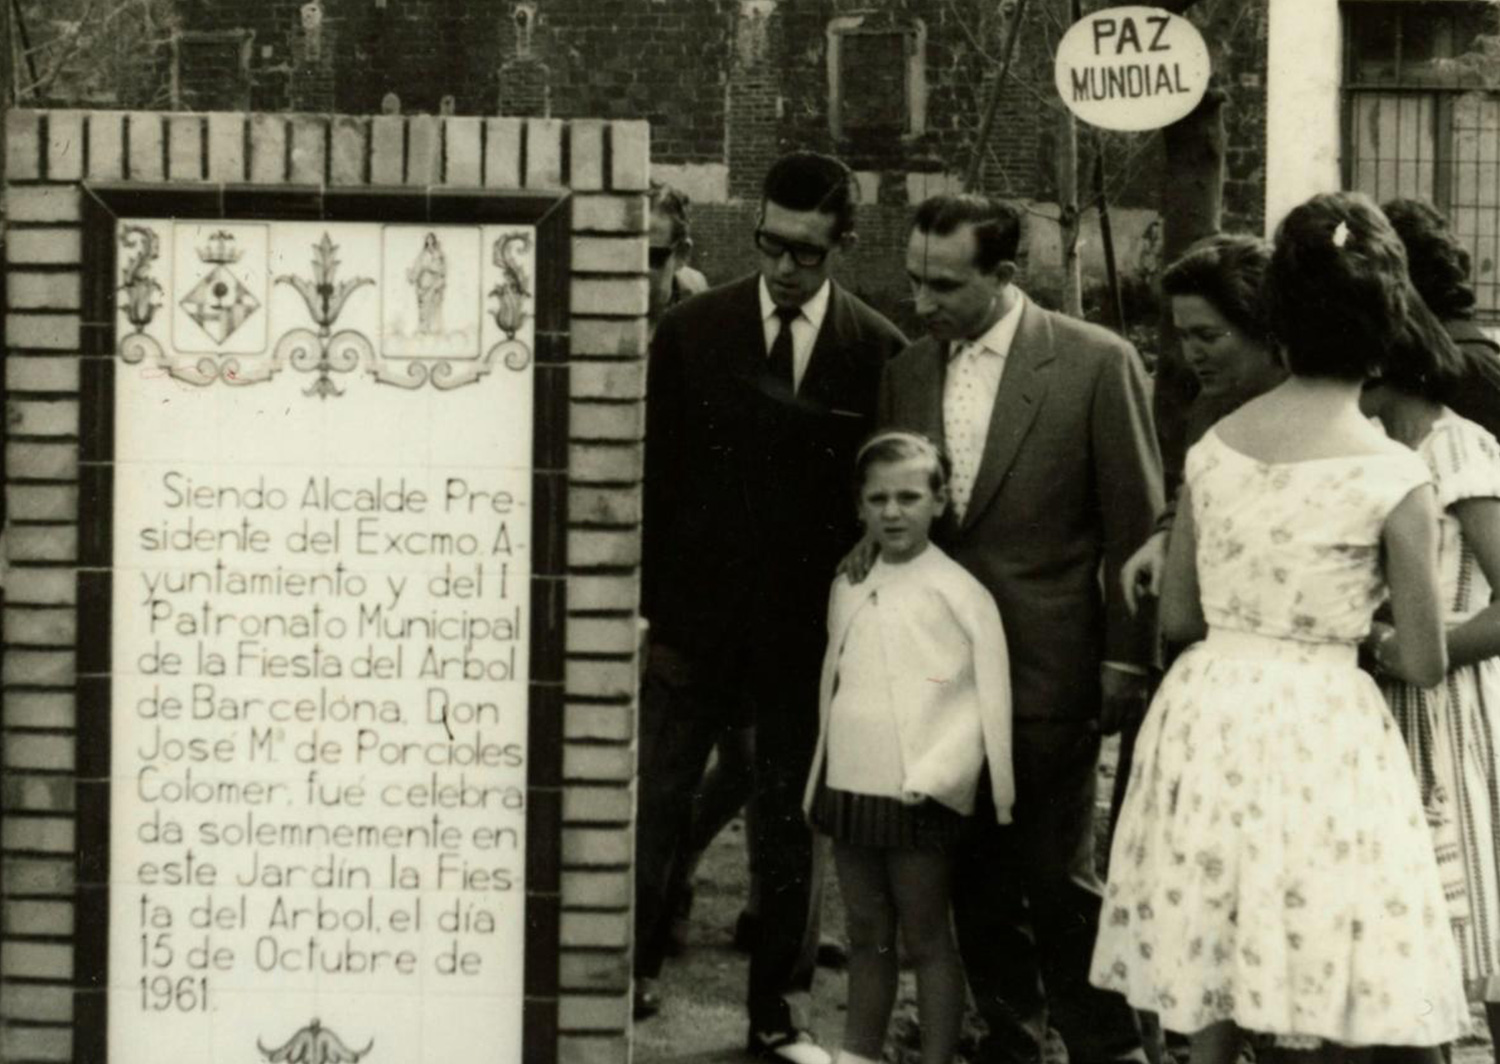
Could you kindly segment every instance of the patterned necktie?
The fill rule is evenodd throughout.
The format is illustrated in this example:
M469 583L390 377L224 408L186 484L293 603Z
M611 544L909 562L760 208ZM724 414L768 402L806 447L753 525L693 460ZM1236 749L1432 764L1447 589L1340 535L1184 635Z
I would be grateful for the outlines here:
M982 415L978 382L978 361L981 356L979 347L972 343L966 345L947 367L950 378L944 410L944 433L951 462L950 497L956 518L962 520L966 512L980 465L984 435L977 423Z
M801 316L801 309L797 307L788 307L776 306L774 312L780 323L779 328L768 354L768 372L774 378L781 381L790 389L795 390L795 383L793 341L791 328L792 322Z

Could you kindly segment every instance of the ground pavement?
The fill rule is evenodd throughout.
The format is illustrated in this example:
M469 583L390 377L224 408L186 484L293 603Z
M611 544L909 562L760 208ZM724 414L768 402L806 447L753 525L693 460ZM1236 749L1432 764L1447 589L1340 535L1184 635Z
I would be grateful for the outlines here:
M660 985L665 1004L662 1014L635 1027L635 1064L740 1064L749 1059L743 1051L746 1035L743 1002L746 980L746 957L731 948L732 931L745 891L744 825L738 820L716 840L699 871L688 952L681 957L669 960ZM811 1006L814 1030L821 1044L831 1049L837 1046L842 1025L845 987L844 973L818 970ZM900 1064L917 1064L914 992L910 973L905 972L886 1060ZM1477 1011L1475 1031L1454 1053L1453 1064L1489 1064L1493 1059L1481 1012ZM835 885L830 881L824 912L824 929L836 935L842 931L842 915ZM1108 796L1113 776L1113 747L1108 745L1101 763L1101 796ZM1047 1064L1067 1064L1059 1044ZM966 1043L971 1044L972 1033L966 1031Z

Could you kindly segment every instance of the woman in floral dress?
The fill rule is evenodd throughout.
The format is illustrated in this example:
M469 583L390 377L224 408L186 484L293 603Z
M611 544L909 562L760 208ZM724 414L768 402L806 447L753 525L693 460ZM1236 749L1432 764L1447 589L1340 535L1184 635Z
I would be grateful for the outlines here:
M1446 664L1435 571L1436 509L1428 469L1411 451L1390 440L1359 411L1361 384L1381 363L1405 320L1405 262L1398 240L1374 205L1356 194L1315 196L1280 226L1267 280L1272 326L1284 345L1290 378L1215 425L1187 456L1184 491L1170 545L1160 616L1168 638L1198 642L1174 662L1143 724L1113 852L1091 979L1161 1017L1164 1027L1192 1035L1194 1064L1234 1060L1242 1031L1269 1036L1267 1050L1317 1049L1331 1059L1351 1045L1440 1045L1463 1031L1466 1007L1433 851L1407 753L1377 687L1355 660L1375 610L1389 594L1395 625L1374 648L1387 670L1417 685L1441 681Z
M1391 435L1416 449L1431 473L1440 509L1438 554L1441 598L1448 630L1449 670L1443 684L1427 689L1382 676L1382 688L1409 749L1433 836L1451 922L1471 994L1483 998L1493 1041L1500 1030L1500 896L1500 702L1500 603L1492 602L1492 587L1500 586L1500 445L1488 431L1445 406L1442 398L1454 384L1494 370L1454 345L1436 319L1421 307L1410 342L1401 344L1380 378L1365 389L1362 405L1365 412L1379 417ZM1377 623L1377 638L1384 638L1384 628Z

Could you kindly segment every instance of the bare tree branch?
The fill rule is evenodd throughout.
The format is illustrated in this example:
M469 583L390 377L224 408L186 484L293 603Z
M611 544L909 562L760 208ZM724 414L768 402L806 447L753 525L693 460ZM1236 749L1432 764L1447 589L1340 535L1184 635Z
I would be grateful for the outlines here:
M958 12L955 5L956 0L945 0L945 5L950 20L957 25L967 40L970 47L981 60L987 64L994 64L999 62L998 57L989 51L979 38L975 30L964 15Z
M942 19L961 33L964 43L948 51L944 79L959 96L962 127L986 177L986 184L1004 193L1029 195L1034 188L1035 176L1014 174L1004 148L992 142L980 145L980 118L989 104L1001 58L987 45L999 36L985 13L1000 8L986 5L977 12L959 0L942 0ZM1105 194L1111 202L1117 202L1151 160L1160 137L1154 135L1105 133L1110 161ZM1003 92L1013 93L1046 112L1062 113L1064 105L1047 83L1038 83L1014 69L1007 74ZM1057 13L1069 0L1042 0L1042 14L1029 19L1032 31L1041 30L1044 51L1053 52L1064 27ZM1080 191L1079 211L1098 209L1098 195L1091 189ZM1211 0L1204 7L1211 16L1220 0ZM991 72L988 77L975 78L973 68Z
M29 46L22 51L29 77L16 76L16 99L32 101L65 99L71 102L96 101L100 96L141 106L161 101L162 80L157 60L161 48L170 41L177 23L173 0L49 0L46 6L33 0L28 4L16 3L16 13L29 12Z
M1018 42L1022 32L1028 7L1028 0L1019 0L1007 40L1005 54L994 84L991 97L986 106L963 187L969 191L977 187L982 170L988 140L1013 60Z
M34 46L26 53L28 60L45 58L45 68L35 75L31 83L21 86L19 94L22 98L41 95L55 82L61 73L84 49L89 39L83 28L90 25L96 14L98 0L85 0L83 8L58 36ZM105 21L111 21L119 12L110 12ZM35 63L30 63L28 69L36 70Z
M1065 18L1059 15L1057 8L1049 4L1043 4L1042 10L1050 25L1051 29L1055 31L1059 38L1071 26L1071 17ZM1055 43L1055 39L1048 42Z

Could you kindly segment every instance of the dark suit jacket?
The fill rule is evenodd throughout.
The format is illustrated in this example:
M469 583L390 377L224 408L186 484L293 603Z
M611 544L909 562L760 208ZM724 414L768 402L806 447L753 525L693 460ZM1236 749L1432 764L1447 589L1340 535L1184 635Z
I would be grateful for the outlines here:
M665 313L653 337L648 378L643 584L643 611L651 621L653 640L687 653L694 666L718 682L739 683L747 670L818 667L824 639L829 588L837 563L857 538L852 477L854 450L872 429L882 368L906 341L886 319L835 284L798 393L769 378L756 277L752 276L693 297Z
M995 595L1007 634L1016 718L1093 718L1100 712L1098 669L1104 659L1146 666L1153 660L1153 635L1149 617L1131 618L1119 591L1119 572L1125 561L1149 536L1163 501L1160 457L1151 419L1149 385L1134 347L1108 331L1040 308L1027 301L1004 369L973 494L962 524L945 514L935 538ZM942 394L947 365L946 346L927 338L912 345L889 365L882 388L881 425L916 429L940 441L943 436Z

